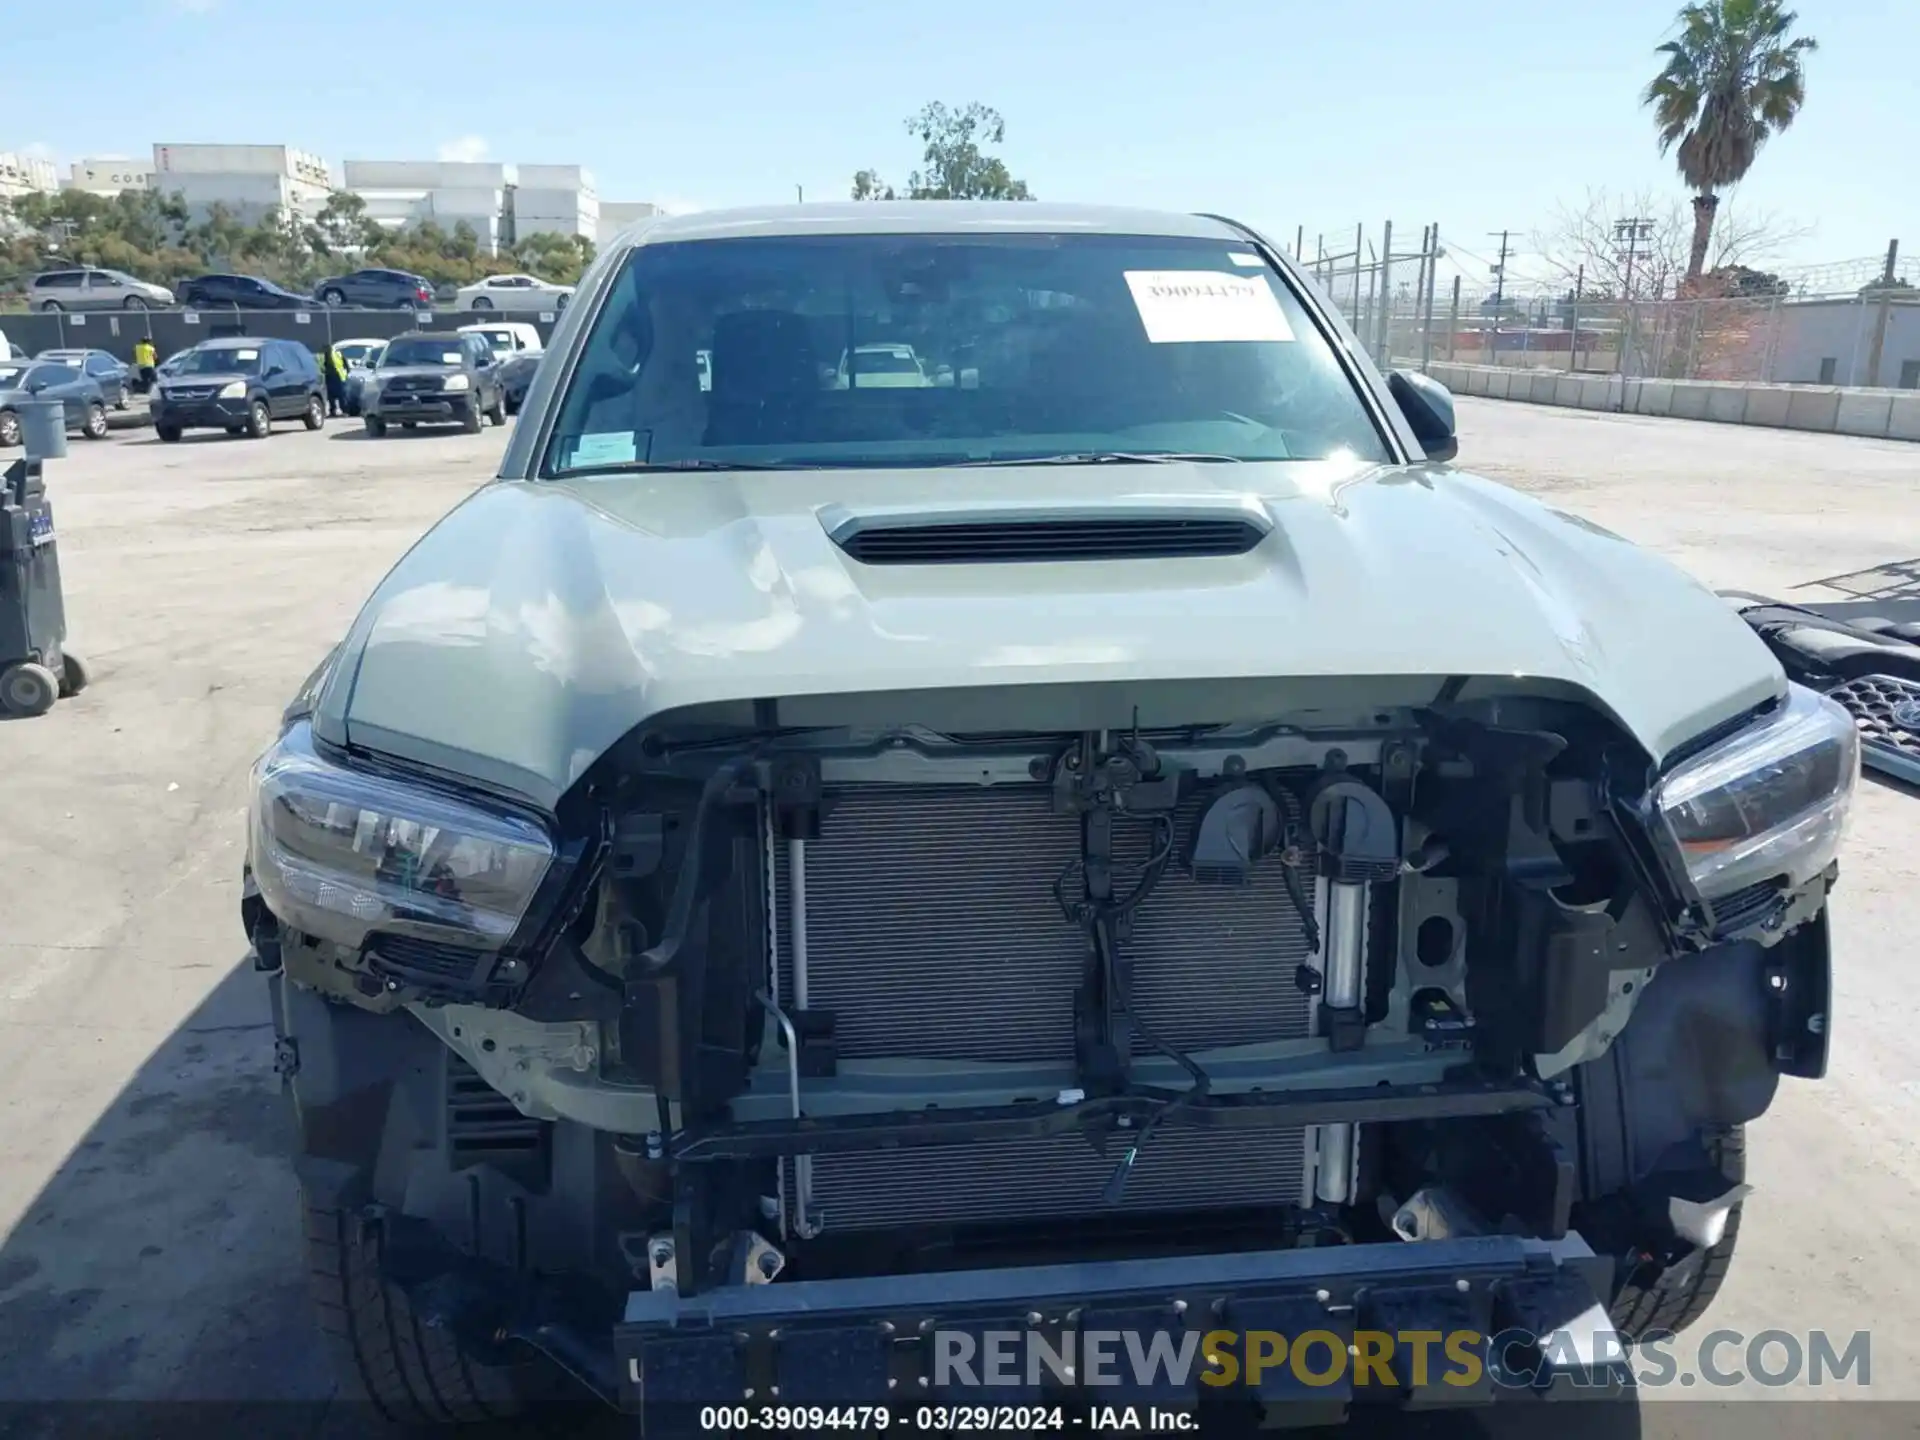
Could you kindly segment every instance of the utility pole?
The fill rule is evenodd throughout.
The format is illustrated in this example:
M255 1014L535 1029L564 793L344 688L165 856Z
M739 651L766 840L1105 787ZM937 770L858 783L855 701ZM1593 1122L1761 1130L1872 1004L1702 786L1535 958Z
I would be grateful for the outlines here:
M1510 253L1509 240L1511 232L1504 230L1497 233L1500 242L1497 262L1491 267L1496 286L1494 301L1496 321L1504 294L1505 266ZM1488 232L1490 236L1496 232Z
M1624 263L1623 298L1627 305L1627 331L1622 343L1619 372L1624 381L1631 355L1637 316L1632 286L1635 260L1651 240L1655 221L1646 217L1628 217L1616 221L1613 232L1616 254Z
M804 203L804 193L802 185L796 184L796 203Z
M1866 385L1879 388L1886 335L1890 319L1893 288L1897 268L1899 243L1897 238L1890 241L1881 278L1880 300L1869 354Z

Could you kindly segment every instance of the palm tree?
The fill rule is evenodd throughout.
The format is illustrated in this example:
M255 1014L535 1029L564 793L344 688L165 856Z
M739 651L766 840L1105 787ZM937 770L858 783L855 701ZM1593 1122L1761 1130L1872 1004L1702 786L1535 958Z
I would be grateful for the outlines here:
M1737 184L1749 171L1767 138L1790 127L1804 100L1805 78L1801 59L1818 48L1813 37L1786 38L1798 17L1778 0L1699 0L1678 12L1679 37L1657 48L1667 57L1662 71L1647 87L1641 103L1653 107L1662 155L1677 146L1677 169L1694 193L1694 228L1686 278L1691 285L1704 268L1720 190Z

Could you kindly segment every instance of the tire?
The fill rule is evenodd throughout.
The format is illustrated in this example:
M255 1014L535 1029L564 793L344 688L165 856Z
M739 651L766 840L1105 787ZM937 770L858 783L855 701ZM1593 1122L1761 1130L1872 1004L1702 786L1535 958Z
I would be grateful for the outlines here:
M128 296L123 303L123 308L128 311L147 311L150 307L148 301L141 296Z
M479 406L479 397L475 396L461 414L460 423L462 431L469 434L479 433L483 426L485 417Z
M322 292L321 299L325 305L336 308L343 307L346 299L344 292L336 288L328 288Z
M302 422L308 431L317 431L323 428L326 418L326 407L321 397L315 395L310 397L302 418Z
M174 426L156 426L156 432L160 440L165 443L176 443L180 441L183 433L180 427Z
M59 681L59 695L61 699L71 698L83 692L90 683L90 673L81 658L69 652L62 652L62 669Z
M105 407L97 401L89 404L81 430L83 437L93 441L107 438L109 427Z
M65 307L56 301L49 300L44 302L38 307L41 313L54 314L63 312Z
M0 710L13 715L30 718L43 715L51 709L58 697L60 688L58 679L49 668L33 662L20 662L0 673Z
M264 439L271 433L272 423L270 411L265 401L257 399L250 404L248 420L243 433L252 439Z
M11 411L0 411L0 447L13 447L21 444L21 431L17 415Z
M387 432L387 423L382 417L368 415L363 417L364 428L367 435L374 438L384 437Z
M401 1425L443 1425L508 1419L560 1393L557 1369L529 1350L526 1362L508 1366L485 1363L463 1350L447 1329L425 1323L402 1290L382 1278L380 1228L346 1212L306 1203L304 1228L309 1277L321 1331L332 1350L339 1378L358 1391L387 1419Z
M474 297L469 308L474 311L491 311L495 308L490 298L484 296Z
M507 409L504 389L497 391L492 405L487 412L487 417L495 427L504 427L507 422Z
M1609 1310L1615 1325L1630 1343L1645 1333L1681 1332L1701 1319L1713 1303L1731 1267L1742 1217L1743 1204L1734 1204L1728 1215L1725 1229L1718 1243L1705 1252L1697 1273L1687 1284L1661 1283L1665 1275L1649 1277L1652 1283L1642 1286L1631 1275L1614 1296ZM1705 1136L1707 1153L1731 1185L1744 1183L1746 1170L1744 1126L1732 1126Z

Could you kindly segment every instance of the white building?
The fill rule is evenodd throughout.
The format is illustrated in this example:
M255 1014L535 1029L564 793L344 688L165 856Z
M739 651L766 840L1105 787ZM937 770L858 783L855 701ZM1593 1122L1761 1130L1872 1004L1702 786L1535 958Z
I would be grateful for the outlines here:
M363 199L368 217L389 230L430 221L449 231L462 222L473 228L484 254L497 254L508 185L508 167L490 162L429 162L348 160L343 167L343 188Z
M514 168L507 197L507 223L514 243L536 233L551 233L597 239L599 233L600 205L591 175L582 167L574 165L521 165Z
M148 190L153 188L154 177L149 163L125 157L102 157L77 160L71 163L69 177L60 182L63 189L72 189L111 198L127 190Z
M284 217L310 220L316 216L335 187L328 163L314 155L285 146L156 144L153 149L154 186L168 193L179 193L195 215L204 215L215 203L223 206L244 224L256 221L269 209L278 209Z
M604 248L630 226L661 213L659 205L648 202L602 202L599 207L599 215L596 242L597 247Z
M56 191L58 187L57 173L51 161L28 155L12 152L0 152L0 199L10 199L31 193Z

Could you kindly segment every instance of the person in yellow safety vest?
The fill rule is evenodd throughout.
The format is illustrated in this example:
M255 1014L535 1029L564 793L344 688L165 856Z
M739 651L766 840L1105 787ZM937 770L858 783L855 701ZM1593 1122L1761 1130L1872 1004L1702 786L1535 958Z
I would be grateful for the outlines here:
M329 344L323 353L321 367L327 393L329 416L338 416L344 413L347 368L336 347Z
M157 356L155 348L150 338L143 337L133 346L133 362L139 377L139 387L142 393L150 393L154 387L157 371Z

